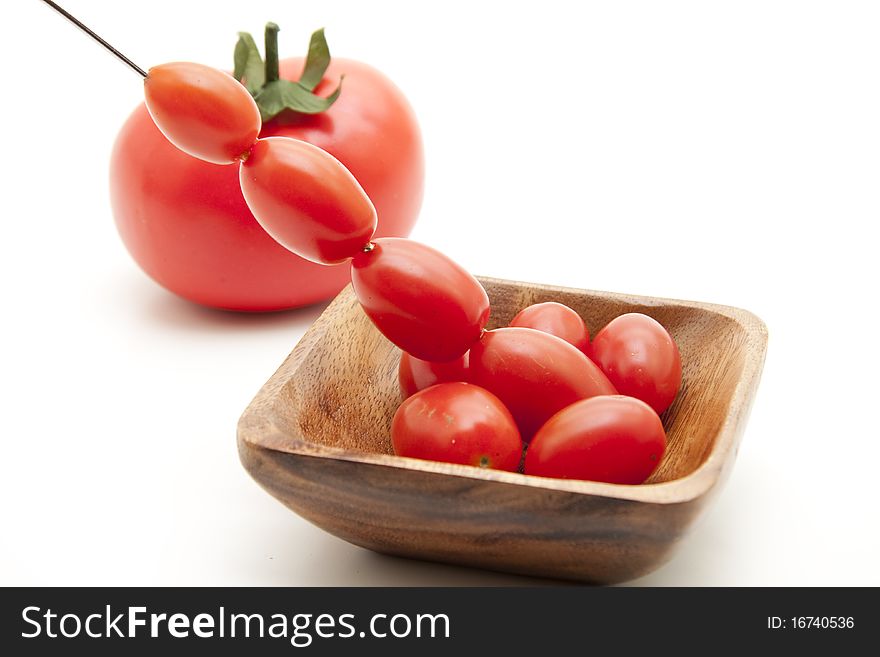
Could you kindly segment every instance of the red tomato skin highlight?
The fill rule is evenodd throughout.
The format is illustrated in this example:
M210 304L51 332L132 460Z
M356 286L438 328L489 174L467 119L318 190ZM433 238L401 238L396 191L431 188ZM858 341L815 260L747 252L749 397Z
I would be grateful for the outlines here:
M627 313L614 319L596 334L592 346L592 357L620 393L640 399L648 404L659 414L666 410L676 397L681 384L681 363L679 350L673 339L661 324L649 316L639 313Z
M201 305L238 311L261 312L306 306L333 296L350 282L349 265L322 266L300 258L277 243L260 227L245 203L239 184L238 166L215 166L187 155L171 144L156 127L143 103L136 108L121 129L111 155L110 187L113 215L122 240L135 261L157 283L181 297ZM375 205L378 216L377 236L406 236L415 224L423 196L424 156L420 132L413 110L399 89L380 71L354 59L334 58L316 92L325 96L333 90L341 74L346 74L343 93L329 110L318 115L284 114L264 123L260 136L286 136L301 139L330 152L351 171ZM281 78L297 80L303 69L303 58L281 60Z
M255 142L261 129L260 113L254 100L244 86L227 73L201 64L186 62L174 62L150 68L144 82L145 104L156 126L175 147L196 158L215 164L231 164L243 156Z
M510 413L496 397L482 388L463 382L448 382L426 388L405 400L398 409L392 421L391 434L395 455L511 471L516 471L520 463L523 445L515 423Z
M400 238L375 239L372 251L358 254L353 260L351 273L353 289L364 310L380 331L394 344L416 358L434 362L446 362L460 358L479 338L490 312L488 296L480 284L472 275L439 251L417 242Z
M451 361L438 363L418 359L405 352L402 352L398 370L398 379L402 399L406 399L419 391L439 383L452 382L468 382L468 352L459 358Z
M582 318L571 308L560 303L554 302L544 302L529 306L518 313L510 323L510 327L519 327L530 328L551 334L568 342L589 356L590 336L586 325Z
M249 208L262 227L281 245L305 259L322 264L337 264L351 258L368 245L377 225L377 216L374 206L352 174L335 158L325 151L303 141L282 137L259 139L240 168L240 182L242 191Z
M494 393L510 411L516 421L523 439L528 442L539 428L553 415L574 402L598 395L615 395L617 391L595 364L574 346L558 337L531 328L509 327L485 332L478 343L471 348L469 359L470 381Z
M635 398L619 395L595 397L575 403L556 414L538 431L528 448L524 464L525 474L545 477L594 481L619 484L641 484L655 471L665 453L666 435L660 418L650 406Z

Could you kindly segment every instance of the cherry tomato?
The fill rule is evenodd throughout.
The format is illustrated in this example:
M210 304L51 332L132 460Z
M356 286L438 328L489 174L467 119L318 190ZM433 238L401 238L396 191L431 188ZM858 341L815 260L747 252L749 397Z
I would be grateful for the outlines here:
M261 228L246 205L240 188L238 167L217 166L189 157L167 141L142 105L135 110L119 134L112 155L110 185L113 214L123 242L141 268L158 283L178 295L202 305L245 311L265 311L304 306L333 296L349 282L349 265L322 266L306 261L281 246ZM262 125L261 137L286 136L301 139L328 151L348 168L374 203L378 216L377 236L405 236L412 230L421 204L424 178L423 148L419 128L410 105L395 85L384 75L367 64L335 57L315 92L326 97L344 74L343 90L335 104L322 114L311 115L284 113ZM303 58L281 60L281 78L298 80L303 68Z
M634 398L619 395L595 397L575 403L556 414L537 432L527 451L524 466L525 474L547 477L587 480L621 484L639 484L644 482L657 467L665 451L666 437L660 418L647 404Z
M431 362L418 359L405 352L402 352L398 370L398 377L402 398L405 399L419 391L439 383L450 382L466 382L468 378L468 368L469 352L459 358L448 362Z
M449 382L436 385L416 393L401 404L392 420L391 435L395 455L512 471L517 470L521 459L523 445L513 417L497 397L484 389L464 382Z
M568 342L589 356L590 337L589 332L583 320L578 313L569 307L557 302L545 302L531 305L519 312L509 324L513 327L522 327L536 329L556 336Z
M304 141L281 137L271 137L257 141L240 169L240 183L246 202L259 223L275 240L301 257L322 264L336 264L351 258L368 245L377 225L376 210L360 185L346 168L330 154Z
M151 68L144 82L145 104L157 127L172 144L189 155L216 164L229 164L241 158L254 145L261 128L261 118L256 103L244 86L225 72L196 63L174 62Z
M507 407L515 418L523 439L528 442L537 430L554 414L576 401L598 395L614 395L617 391L596 365L574 346L555 336L529 328L512 327L487 331L476 345L471 348L469 364L470 380L494 393Z
M351 273L353 289L365 311L380 331L393 343L416 358L436 362L446 362L460 358L478 339L489 316L489 301L485 291L474 277L439 251L414 241L398 238L375 239L372 251L359 253L353 260Z
M664 327L651 317L638 313L629 313L617 317L597 333L592 343L592 357L621 394L638 398L650 405L658 414L666 410L675 398L681 383L681 366L679 350L671 337Z

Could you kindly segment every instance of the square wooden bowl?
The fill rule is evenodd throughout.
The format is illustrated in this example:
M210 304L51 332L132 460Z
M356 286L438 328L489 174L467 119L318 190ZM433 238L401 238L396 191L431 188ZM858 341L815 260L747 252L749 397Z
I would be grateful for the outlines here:
M545 478L393 456L389 426L400 400L396 375L400 352L376 330L360 308L350 287L339 294L246 409L237 427L241 463L261 486L302 517L345 540L383 553L476 566L502 571L604 583L617 582L646 574L664 562L731 469L762 370L767 341L765 324L747 311L717 305L562 288L482 278L492 304L490 327L505 326L518 311L533 303L554 300L578 310L593 334L620 313L635 311L653 316L668 329L681 349L684 386L663 420L668 434L668 449L657 471L645 485L631 486Z

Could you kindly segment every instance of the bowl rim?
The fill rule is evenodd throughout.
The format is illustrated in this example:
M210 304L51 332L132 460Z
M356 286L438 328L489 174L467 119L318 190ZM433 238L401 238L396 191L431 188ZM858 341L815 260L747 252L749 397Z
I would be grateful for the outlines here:
M479 468L474 466L430 461L388 454L372 453L324 445L282 432L272 419L280 392L312 350L319 347L319 337L330 322L330 308L354 301L354 295L350 284L340 292L303 336L278 369L261 388L239 418L237 433L239 446L296 455L336 460L534 488L652 504L681 504L700 498L717 484L737 445L759 382L767 350L768 332L765 323L754 314L741 308L711 303L540 284L544 290L569 294L585 294L627 304L648 307L674 306L697 309L726 317L737 323L744 330L746 355L742 372L736 384L727 413L711 451L703 463L686 476L665 482L635 485L549 478L526 474ZM531 286L535 284L505 279L477 277L483 284L498 285Z

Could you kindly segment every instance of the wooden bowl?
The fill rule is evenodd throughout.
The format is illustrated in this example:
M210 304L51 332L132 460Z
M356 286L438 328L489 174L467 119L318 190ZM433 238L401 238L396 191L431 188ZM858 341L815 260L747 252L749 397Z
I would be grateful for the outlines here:
M505 326L518 311L533 303L554 300L570 306L581 314L593 334L620 313L635 311L653 316L668 329L681 349L684 387L664 416L669 448L656 472L645 485L633 486L545 478L393 456L389 426L400 400L396 372L400 352L376 330L360 308L350 287L339 294L246 409L237 427L241 463L261 486L302 517L351 543L389 554L476 566L496 570L608 584L640 576L662 565L731 469L761 373L768 339L764 323L747 311L717 305L543 286L482 278L492 304L491 327Z

